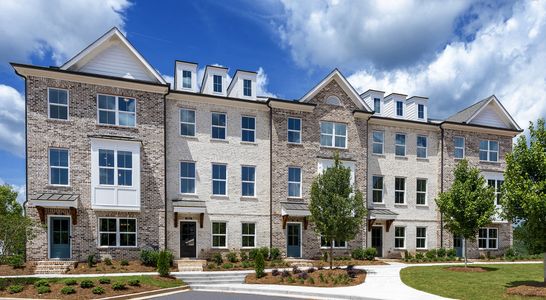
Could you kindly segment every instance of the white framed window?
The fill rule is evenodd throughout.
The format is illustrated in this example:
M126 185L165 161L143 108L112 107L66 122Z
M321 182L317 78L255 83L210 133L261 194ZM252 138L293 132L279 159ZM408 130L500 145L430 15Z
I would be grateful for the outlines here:
M227 248L227 229L226 222L212 222L212 247L215 248Z
M341 103L340 99L336 96L333 96L333 95L326 98L325 103L330 105L339 106L341 105Z
M242 116L241 122L242 122L241 128L242 127L241 137L242 141L247 142L255 142L256 120L256 118L251 116Z
M287 137L288 143L300 144L301 142L301 122L302 122L300 118L290 118L290 116L287 120L288 125L287 126Z
M465 139L464 137L456 136L454 138L454 158L459 159L463 159L465 156Z
M180 162L180 193L185 194L195 194L195 186L196 177L195 166L195 162Z
M241 169L242 194L243 197L254 197L255 195L255 166L242 166Z
M193 137L196 133L196 123L195 110L187 109L180 109L180 135Z
M220 195L224 196L227 195L227 165L223 164L212 164L212 177L213 195Z
M227 117L225 113L220 113L214 112L211 114L212 118L212 126L211 130L212 132L211 134L213 139L217 139L224 140L226 139L227 119Z
M133 175L132 152L128 151L105 149L99 149L98 152L99 178L99 185L124 186L133 186L133 181L132 179Z
M49 88L47 89L48 97L48 117L51 119L64 120L68 120L69 116L69 91L64 89Z
M69 162L69 150L60 148L50 148L48 152L49 168L49 184L52 185L68 186L70 181Z
M374 98L374 112L378 114L382 113L381 112L381 102L379 98Z
M378 154L380 155L384 153L384 132L382 131L373 131L372 134L372 153L374 154Z
M396 115L399 116L403 116L404 112L404 103L401 101L396 101Z
M425 227L417 227L416 230L416 248L419 249L426 249L427 247L427 228Z
M492 187L493 187L495 196L495 205L499 206L501 205L502 187L502 186L504 182L503 180L493 179L488 179L488 185Z
M302 179L301 168L297 167L289 167L288 170L288 197L301 198L302 190Z
M339 148L346 148L347 144L347 125L342 123L326 122L320 122L320 129L321 133L320 138L320 142L321 146Z
M191 89L192 87L192 72L188 70L183 70L182 73L182 87L185 89Z
M347 242L345 241L340 241L334 240L333 248L347 248ZM331 244L331 243L332 242L328 241L321 236L320 238L321 248L330 248Z
M130 127L136 127L136 100L132 98L128 98L116 96L99 94L97 97L98 105L98 123L102 125L108 125Z
M417 146L417 150L416 154L418 158L427 158L428 156L428 140L427 136L423 136L419 135L418 134L416 142Z
M478 240L478 245L480 250L494 250L498 249L498 229L496 228L481 228L479 229Z
M397 133L396 135L395 133L395 155L398 156L406 156L406 135L401 133Z
M422 104L418 104L418 119L424 119L425 115L425 106Z
M252 96L251 80L245 79L243 81L243 95L248 97Z
M256 224L254 223L242 223L242 247L245 248L253 248L257 245L255 243L256 237Z
M419 179L419 177L416 181L416 205L427 205L427 179Z
M98 218L99 226L99 247L137 247L137 220L134 218Z
M222 93L222 76L218 75L213 75L213 91L216 93Z
M399 226L395 227L395 248L398 249L405 249L405 227L397 227Z
M481 161L497 162L498 160L499 150L499 146L497 141L485 140L481 140L480 143L479 157Z
M402 177L395 177L395 204L405 204L405 195L406 183L406 179Z
M372 202L375 203L383 203L383 187L384 189L383 182L383 176L372 176Z

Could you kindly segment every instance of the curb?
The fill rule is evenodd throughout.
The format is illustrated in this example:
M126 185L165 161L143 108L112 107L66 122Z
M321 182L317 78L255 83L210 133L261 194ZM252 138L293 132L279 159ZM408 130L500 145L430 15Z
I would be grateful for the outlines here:
M155 290L136 293L122 295L102 298L98 299L104 300L117 299L115 300L129 299L133 299L137 298L141 299L145 299L150 296L158 296L162 294L169 294L174 292L178 292L185 291L190 289L187 285L179 287L167 288Z

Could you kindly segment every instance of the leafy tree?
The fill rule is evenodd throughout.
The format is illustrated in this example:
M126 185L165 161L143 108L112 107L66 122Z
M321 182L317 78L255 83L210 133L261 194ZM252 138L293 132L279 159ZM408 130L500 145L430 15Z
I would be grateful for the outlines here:
M10 185L0 185L0 259L2 256L15 255L24 255L26 242L33 237L32 229L34 224L31 219L23 215L23 208L17 201L17 193Z
M444 226L455 236L461 236L467 240L474 241L480 228L485 226L491 223L491 219L495 212L494 197L494 191L492 187L487 186L485 179L480 175L480 171L476 168L470 166L466 160L461 160L457 165L454 172L454 181L449 190L440 194L436 201L440 211L444 216ZM464 252L465 254L465 267L467 266L466 243L465 244Z
M546 135L545 122L542 118L537 121L536 127L531 121L529 128L529 144L525 135L519 137L512 153L507 155L507 166L501 201L503 208L503 216L508 219L520 224L519 238L524 240L529 250L533 252L544 252L544 259L546 263ZM544 281L546 285L546 264L544 270Z
M343 166L336 152L334 159L334 163L333 167L326 169L323 173L318 175L314 180L311 187L311 198L309 208L311 215L311 221L314 222L316 232L322 236L325 240L330 242L330 268L333 268L333 250L334 240L341 241L348 241L354 239L360 228L366 213L362 193L353 187L350 180L351 172L349 168Z

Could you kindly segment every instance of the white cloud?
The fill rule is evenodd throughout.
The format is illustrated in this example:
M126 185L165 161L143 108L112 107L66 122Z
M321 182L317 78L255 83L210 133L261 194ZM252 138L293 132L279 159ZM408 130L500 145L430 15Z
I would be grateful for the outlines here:
M24 132L24 116L25 104L23 95L13 88L9 86L0 84L0 149L8 151L21 157L24 157L24 145L25 141Z
M278 97L273 93L269 92L267 89L268 81L268 77L263 68L261 67L260 66L257 72L256 87L257 85L256 95L260 96L269 97Z
M172 89L174 89L174 77L172 76L162 74L163 79L168 83L169 83Z

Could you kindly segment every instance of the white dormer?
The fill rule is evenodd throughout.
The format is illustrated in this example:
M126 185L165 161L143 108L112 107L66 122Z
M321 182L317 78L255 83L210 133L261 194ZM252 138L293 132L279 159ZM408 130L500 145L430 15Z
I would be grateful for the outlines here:
M198 65L195 63L177 60L175 63L175 72L174 89L176 90L192 92L198 92L197 83L197 69Z
M406 119L407 113L406 99L407 95L403 94L395 93L391 93L384 98L384 112L381 116L389 117L393 118Z
M386 92L375 90L370 89L365 92L361 95L361 97L370 108L374 111L374 115L384 115L384 93Z
M207 65L205 71L201 88L201 93L222 96L227 96L228 80L227 75L228 69L224 67L218 66Z
M243 99L256 100L257 97L256 92L256 85L257 73L251 71L237 70L227 90L228 97L241 98Z
M407 99L406 104L407 112L406 119L417 121L428 122L428 97L413 96Z

